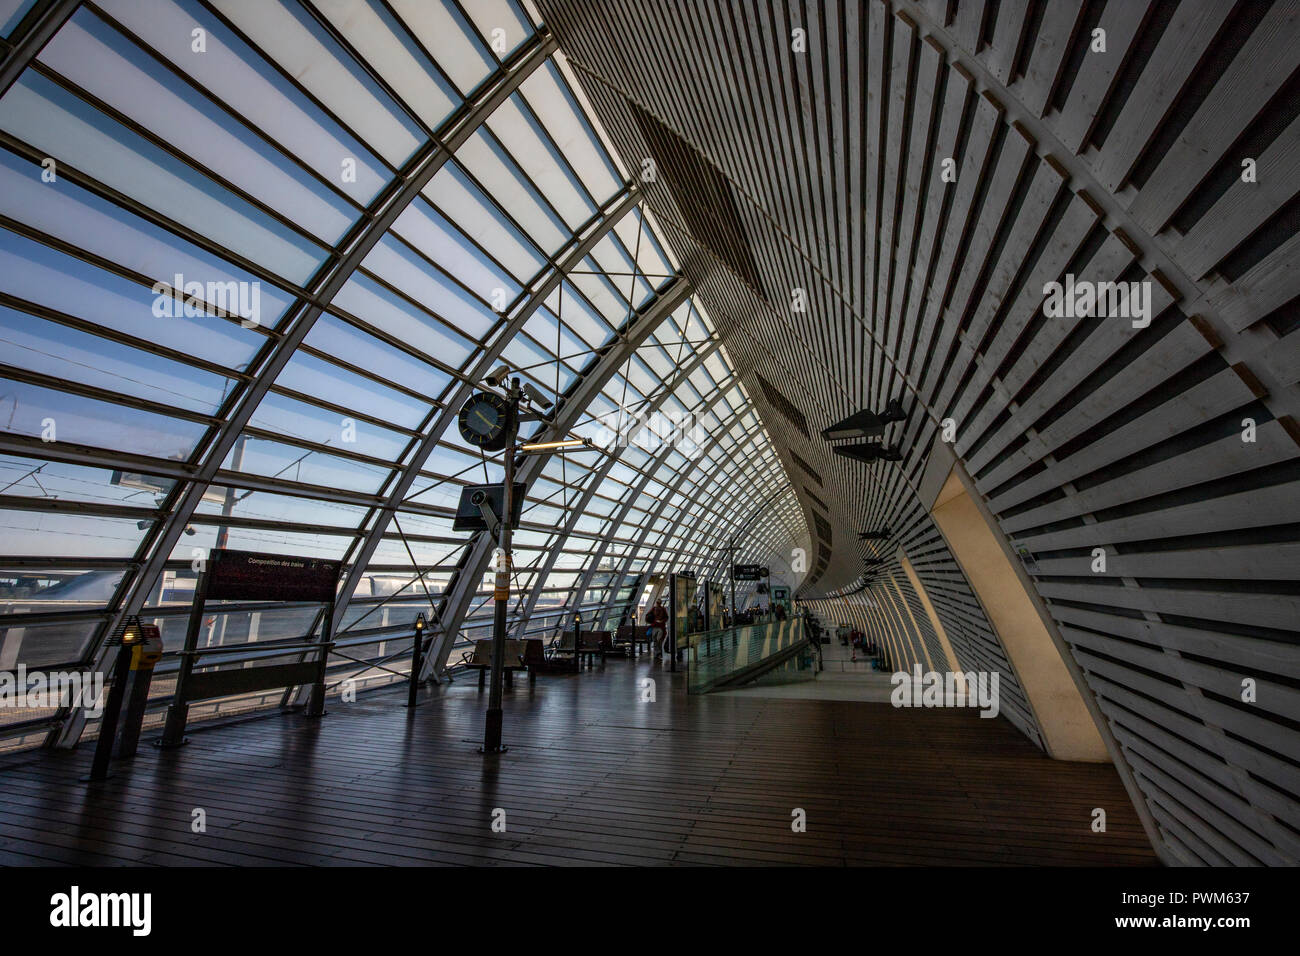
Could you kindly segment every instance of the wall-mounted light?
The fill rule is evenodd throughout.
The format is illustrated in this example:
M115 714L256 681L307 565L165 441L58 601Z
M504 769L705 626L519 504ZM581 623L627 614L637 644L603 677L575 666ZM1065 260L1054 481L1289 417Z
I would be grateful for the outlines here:
M542 454L575 449L596 448L592 440L579 438L553 441L522 444L519 449L521 454Z
M851 459L869 463L881 460L888 461L902 461L903 455L897 446L887 446L879 442L869 442L857 444L834 446L832 450L837 454Z
M822 430L821 435L826 441L836 441L878 437L882 435L886 426L891 423L905 421L907 417L900 399L893 399L888 402L884 411L878 414L868 409L861 410Z
M877 436L883 433L885 423L882 418L869 410L862 410L821 431L822 438L829 441L871 437Z
M902 407L902 403L900 399L892 399L888 403L884 412L881 413L880 417L883 421L888 423L899 422L906 420L906 414Z

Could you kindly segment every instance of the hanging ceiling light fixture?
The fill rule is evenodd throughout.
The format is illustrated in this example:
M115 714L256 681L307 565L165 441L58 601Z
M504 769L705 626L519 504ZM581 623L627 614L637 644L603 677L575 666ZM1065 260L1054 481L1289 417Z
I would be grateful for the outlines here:
M864 408L821 431L823 439L832 443L833 453L855 460L870 463L880 460L899 461L903 456L897 444L886 445L884 439L885 429L892 423L905 421L907 416L899 399L891 399L880 414ZM836 444L864 438L876 438L876 441Z

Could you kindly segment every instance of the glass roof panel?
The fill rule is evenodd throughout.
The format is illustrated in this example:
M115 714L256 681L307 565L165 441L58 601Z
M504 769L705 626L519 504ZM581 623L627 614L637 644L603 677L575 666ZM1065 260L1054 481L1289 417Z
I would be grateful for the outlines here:
M546 203L537 187L493 139L480 130L457 151L457 163L468 172L509 218L541 249L558 249L571 232L559 215Z
M462 6L476 28L498 59L505 59L535 31L532 24L512 0L475 0Z
M113 75L112 85L98 84L97 94L109 106L208 169L260 203L271 208L327 244L337 242L359 214L355 205L305 174L300 166L246 127L231 123L229 113L187 84L182 77L160 69L142 56L138 46L83 7L42 51L39 60L82 88L95 87L98 76Z
M369 65L408 108L429 129L436 129L461 101L453 86L427 57L397 19L375 0L311 0L311 4L365 63Z
M27 71L0 102L0 128L132 198L205 235L234 252L298 282L305 281L324 259L325 250L178 160L45 77Z
M391 5L414 36L430 54L463 95L477 87L496 66L484 43L453 3L430 0L390 0Z
M6 432L38 439L52 434L56 441L177 460L187 459L206 427L199 422L178 420L156 412L126 406L65 391L0 377L0 419Z
M98 5L204 92L267 137L279 141L286 155L309 167L323 182L327 182L358 203L368 203L391 176L383 161L285 75L220 20L196 3L158 0L143 5L136 0L104 0ZM203 29L203 53L196 52L194 29ZM155 67L146 66L150 75L163 72Z
M14 30L25 15L34 5L37 0L0 0L0 35L8 36Z
M449 322L444 323L391 289L363 274L357 272L345 285L335 298L337 307L357 316L364 316L367 324L408 344L428 355L453 366L460 366L473 351L475 345L465 335L482 335L490 324L490 318L484 319L471 328L458 330Z
M571 232L588 219L596 210L596 205L556 148L544 129L540 126L518 93L494 112L486 124L493 136L535 188L543 194ZM617 184L611 184L610 193L617 189Z
M336 404L344 405L366 415L389 422L399 427L417 428L427 411L427 405L396 390L378 385L371 380L342 370L337 366L305 352L298 352L288 363L276 382L280 385L303 394L324 396Z
M5 363L40 375L60 378L194 412L216 413L229 387L229 379L151 353L0 306L0 337Z
M524 81L520 88L520 94L549 136L559 153L572 168L590 195L598 197L611 195L623 185L614 162L601 145L555 64L549 62Z
M477 186L455 162L446 164L422 192L439 212L452 222L480 247L493 250L494 255L521 284L537 273L546 261L542 253ZM421 242L419 234L413 234L412 242L420 248Z
M325 315L318 320L306 338L306 345L357 368L377 374L383 380L395 386L431 397L442 395L451 379L449 375L433 365L351 325L332 315Z
M243 0L213 0L213 6L236 26L265 54L345 124L352 132L392 166L397 167L415 151L423 140L417 123L369 76L358 62L343 50L318 21L306 9L286 0L261 0L252 4Z

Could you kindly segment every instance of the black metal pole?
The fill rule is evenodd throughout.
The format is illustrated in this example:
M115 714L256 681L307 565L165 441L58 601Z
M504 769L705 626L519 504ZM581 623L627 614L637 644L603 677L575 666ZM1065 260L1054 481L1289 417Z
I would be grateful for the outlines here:
M319 677L311 686L304 716L313 719L323 717L325 713L324 707L326 694L325 681L333 630L334 602L330 601L325 607L323 612L320 644Z
M737 550L734 541L730 550L731 560L730 587L731 608L730 629L734 648L737 643L737 636L736 627L738 610L736 600L735 577L736 573L735 556Z
M669 668L671 672L675 672L677 659L676 650L677 637L676 628L678 617L678 599L677 574L669 575L669 584L670 588L669 597L669 617L665 631L665 639L669 653Z
M174 687L173 700L166 713L162 735L155 743L159 748L168 749L182 746L186 741L184 734L188 713L187 684L195 664L198 639L203 617L208 585L209 573L205 563L196 582L195 593L188 623L184 647L181 653Z
M765 583L767 587L767 624L775 620L775 616L773 608L772 593L770 582L770 567L766 567L767 573L765 576Z
M119 649L117 658L101 724L89 779L95 781L106 779L117 732L120 713L130 672L130 662L133 651L131 645L123 642Z
M499 549L499 563L494 582L494 631L489 700L482 753L502 753L502 695L506 625L512 565L511 550L515 460L518 419L521 392L518 378L512 380L509 391L510 415L505 445L503 510L504 514L500 516Z
M146 640L143 626L136 629L139 639L131 654L128 684L121 716L117 744L114 750L114 759L129 759L137 753L138 743L147 706L153 671L162 650L161 636L155 644Z
M424 628L417 622L413 643L412 662L410 675L407 708L412 708L416 707L417 693L420 681L420 672L422 668L422 660Z

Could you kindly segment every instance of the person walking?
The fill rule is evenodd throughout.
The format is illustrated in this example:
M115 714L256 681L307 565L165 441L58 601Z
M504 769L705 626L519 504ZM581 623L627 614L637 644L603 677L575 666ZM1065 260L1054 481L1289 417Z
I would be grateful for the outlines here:
M657 601L653 607L647 612L647 622L651 629L651 636L655 649L655 660L661 660L666 644L667 632L668 612L661 601Z

